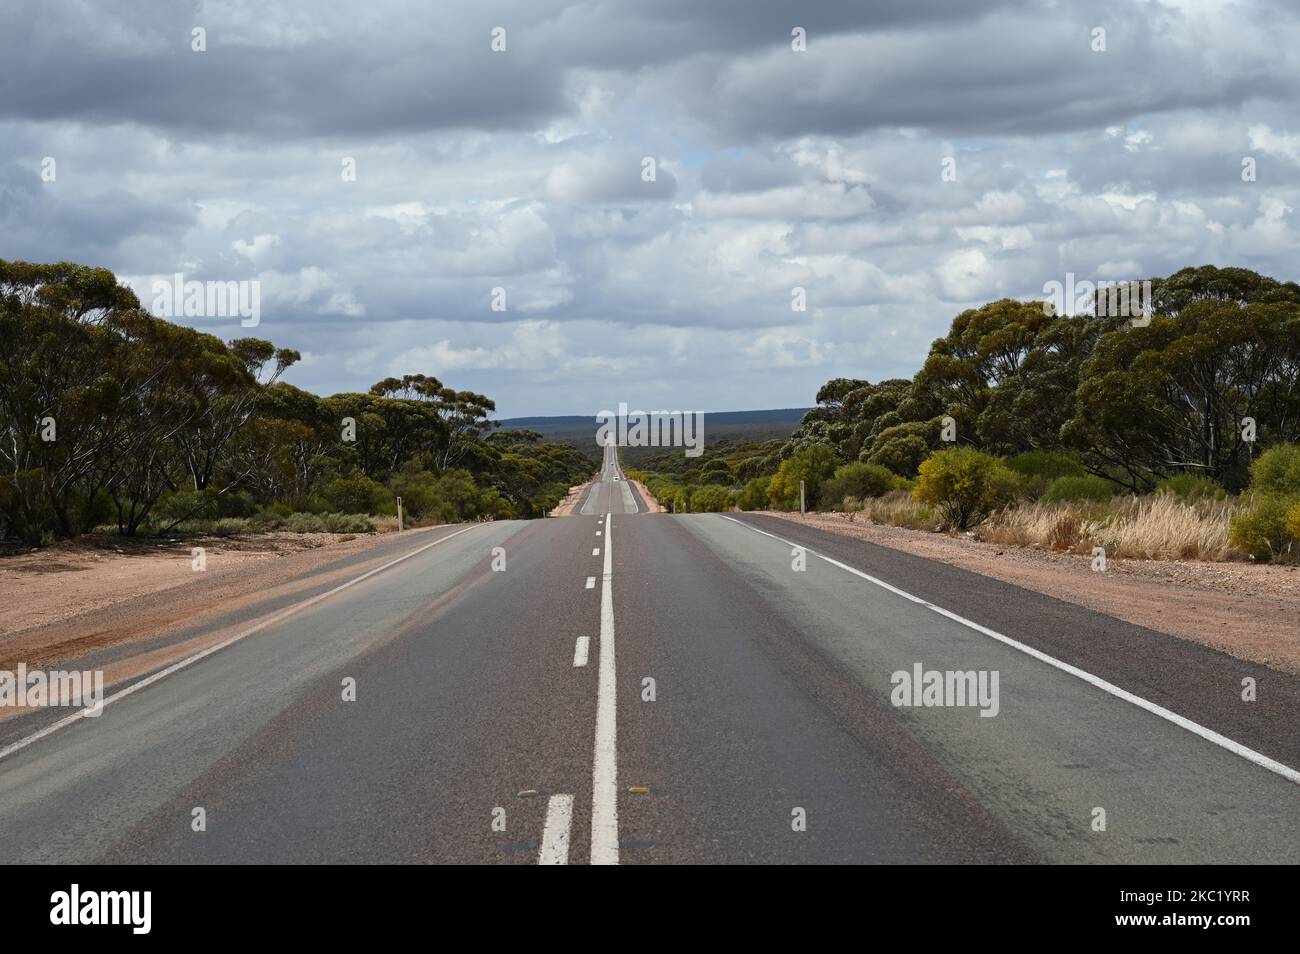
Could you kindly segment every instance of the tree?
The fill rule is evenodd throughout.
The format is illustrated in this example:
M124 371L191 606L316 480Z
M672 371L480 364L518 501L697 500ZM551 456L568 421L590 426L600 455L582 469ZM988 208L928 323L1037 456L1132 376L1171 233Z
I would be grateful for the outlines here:
M1242 304L1204 296L1181 308L1175 316L1156 316L1147 327L1124 327L1103 335L1082 367L1074 417L1063 428L1063 436L1083 453L1085 464L1095 473L1114 476L1135 491L1150 490L1162 477L1185 471L1201 472L1234 492L1246 485L1251 452L1257 442L1293 441L1300 437L1300 305L1284 302ZM1254 434L1245 426L1248 419L1254 422Z
M768 498L777 509L789 509L798 506L801 480L805 486L805 499L811 505L815 505L822 482L832 474L838 462L832 449L824 445L815 445L799 451L782 463L767 489Z
M384 396L400 395L404 399L427 403L442 426L439 442L429 449L434 468L440 471L459 465L473 450L474 446L497 426L488 416L495 411L495 403L483 395L469 391L458 391L444 387L437 378L420 374L408 374L399 379L390 377L376 383L370 390L371 395Z
M997 390L1017 377L1025 363L1040 345L1040 335L1059 319L1040 302L1025 302L1003 299L961 313L954 320L947 336L934 342L925 363L915 379L915 392L929 392L947 415L957 422L957 442L974 444L979 442L981 427L992 429L992 423L983 420Z
M300 359L299 352L288 349L277 349L268 341L246 338L232 341L224 348L214 339L204 340L205 346L191 366L196 381L191 393L194 404L192 424L177 436L194 489L203 490L208 486L229 442L250 420L261 396L286 370ZM227 486L235 486L249 475L235 476Z

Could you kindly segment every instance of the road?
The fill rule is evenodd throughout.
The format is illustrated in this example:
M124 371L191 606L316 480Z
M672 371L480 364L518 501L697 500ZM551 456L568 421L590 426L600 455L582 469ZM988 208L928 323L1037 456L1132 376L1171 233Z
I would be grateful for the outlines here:
M1300 745L1295 732L1300 680L945 565L756 514L648 515L611 450L574 517L438 528L414 539L383 568L312 593L308 605L269 605L240 619L243 629L224 648L118 689L97 719L46 711L0 723L0 860L38 862L836 863L843 862L1300 862ZM998 674L995 716L990 705L895 705L894 673L928 670ZM1242 679L1257 679L1258 701L1240 700Z

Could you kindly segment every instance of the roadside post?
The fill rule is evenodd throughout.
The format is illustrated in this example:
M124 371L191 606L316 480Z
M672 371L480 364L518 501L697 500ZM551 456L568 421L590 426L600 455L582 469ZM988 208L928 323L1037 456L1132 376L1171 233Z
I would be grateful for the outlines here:
M800 482L800 511L801 515L804 515L806 511L805 502L805 481L801 479Z
M402 499L399 495L397 498L397 511L398 531L400 532L404 529L403 524L403 516Z

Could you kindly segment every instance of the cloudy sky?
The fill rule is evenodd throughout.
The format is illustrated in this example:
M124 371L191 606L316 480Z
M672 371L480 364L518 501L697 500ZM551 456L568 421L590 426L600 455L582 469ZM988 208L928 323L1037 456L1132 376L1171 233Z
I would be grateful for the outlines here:
M1075 3L1046 0L507 0L370 0L357 4L278 0L6 0L0 8L0 258L108 266L150 303L154 277L261 282L261 336L304 353L287 380L320 393L365 389L381 377L416 370L495 397L502 415L589 413L618 404L703 411L807 405L827 378L909 376L957 311L999 297L1040 298L1045 281L1145 278L1192 264L1243 265L1281 278L1300 279L1300 5L1291 0L1091 0ZM228 319L182 319L227 338L248 334ZM806 289L807 311L792 311L792 288ZM493 288L505 289L505 311L491 309ZM1242 181L1245 158L1254 159L1255 181ZM205 30L206 52L195 52L194 29ZM491 49L496 28L504 28L505 51Z

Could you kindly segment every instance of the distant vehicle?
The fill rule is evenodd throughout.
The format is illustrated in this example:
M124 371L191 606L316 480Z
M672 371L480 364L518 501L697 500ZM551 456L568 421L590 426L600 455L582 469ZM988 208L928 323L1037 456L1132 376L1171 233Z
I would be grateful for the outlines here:
M620 476L616 475L614 475L613 480L617 481L621 479Z

